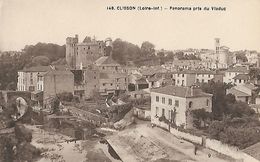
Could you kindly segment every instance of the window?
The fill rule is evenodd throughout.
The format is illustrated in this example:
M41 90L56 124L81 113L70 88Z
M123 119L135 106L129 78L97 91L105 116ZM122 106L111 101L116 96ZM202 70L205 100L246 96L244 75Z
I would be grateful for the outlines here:
M204 77L204 74L202 74L202 77Z
M172 105L172 99L168 99L168 104L171 105Z
M175 106L178 107L179 107L179 101L177 100L175 100Z
M94 79L96 79L96 76L94 76Z
M103 83L103 86L105 86L105 83Z
M104 70L105 68L103 65L102 69Z
M156 102L159 102L159 96L156 96Z
M190 101L188 106L190 107L188 108L192 108L192 103L193 105L192 101Z
M165 116L165 110L166 109L162 108L162 116Z
M90 49L90 46L88 46L88 49Z
M165 104L165 97L162 97L162 103Z
M241 79L239 79L239 83L241 83Z
M110 85L113 86L112 82Z
M206 106L209 106L209 99L207 99L206 102Z
M202 79L202 83L204 83L204 79Z
M209 79L211 75L209 73L208 77Z
M182 77L184 77L184 74L182 74Z
M182 80L182 86L184 86L184 80Z
M179 82L181 81L177 80L177 84L179 84Z
M159 109L160 108L156 107L156 117L158 115Z

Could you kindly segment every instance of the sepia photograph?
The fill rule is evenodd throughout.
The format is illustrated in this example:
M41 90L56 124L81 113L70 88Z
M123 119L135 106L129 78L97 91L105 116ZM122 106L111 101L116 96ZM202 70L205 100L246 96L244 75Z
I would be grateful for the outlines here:
M0 0L0 162L260 162L260 0L110 0Z

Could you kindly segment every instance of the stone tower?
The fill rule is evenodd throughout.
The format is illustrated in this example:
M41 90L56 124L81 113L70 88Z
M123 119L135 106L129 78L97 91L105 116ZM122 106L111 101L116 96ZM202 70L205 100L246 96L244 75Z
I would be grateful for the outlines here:
M215 38L215 56L217 57L215 57L217 65L217 68L227 68L228 64L228 60L227 56L229 52L229 48L224 46L220 46L220 40L219 38Z
M112 54L112 48L113 50L112 43L112 39L110 38L106 38L105 43L105 56L111 56Z
M68 65L72 68L75 68L76 64L76 59L77 49L78 39L78 35L75 35L75 37L67 37L66 40L66 61Z

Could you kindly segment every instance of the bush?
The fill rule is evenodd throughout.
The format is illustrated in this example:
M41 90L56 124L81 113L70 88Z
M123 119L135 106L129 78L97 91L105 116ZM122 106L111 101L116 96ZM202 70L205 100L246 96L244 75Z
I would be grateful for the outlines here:
M58 98L62 101L72 102L73 98L74 98L72 93L68 92L63 92L59 94L57 94Z
M223 121L214 121L209 127L208 131L211 137L224 143L239 147L241 149L243 149L249 146L258 142L260 142L260 123L257 119L251 118L228 118Z

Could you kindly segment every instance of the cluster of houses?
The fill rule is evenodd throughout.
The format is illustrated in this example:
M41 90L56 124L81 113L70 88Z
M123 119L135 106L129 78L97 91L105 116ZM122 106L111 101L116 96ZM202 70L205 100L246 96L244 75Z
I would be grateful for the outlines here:
M175 60L170 64L159 66L143 67L123 66L116 62L112 57L112 40L109 38L104 41L98 41L87 36L82 43L78 43L78 36L73 37L66 38L66 59L67 65L38 66L28 68L18 71L17 91L28 91L32 93L32 98L42 106L51 98L59 93L65 92L69 92L83 100L91 98L98 92L101 96L105 96L126 92L132 99L147 98L151 98L151 105L140 106L140 112L146 112L145 118L149 118L153 122L158 121L161 116L174 123L178 126L184 126L184 128L188 128L192 127L190 110L200 109L204 109L210 113L212 110L212 94L208 94L202 91L198 86L202 83L216 82L229 83L234 85L231 89L227 90L227 94L231 93L239 100L254 105L255 110L258 111L257 106L260 102L256 85L249 76L249 66L236 64L234 57L229 51L227 47L219 45L219 39L215 39L216 48L206 55L207 51L201 54L202 60ZM205 64L207 60L213 65ZM138 116L138 107L136 113ZM149 114L146 110L150 110Z

